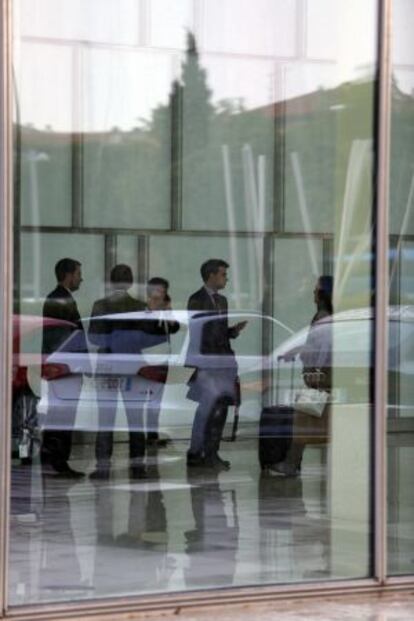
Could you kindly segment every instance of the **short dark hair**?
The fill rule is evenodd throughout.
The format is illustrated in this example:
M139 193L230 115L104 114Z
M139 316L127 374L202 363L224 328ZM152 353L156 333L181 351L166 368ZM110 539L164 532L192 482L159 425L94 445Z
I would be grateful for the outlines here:
M148 280L147 285L148 286L160 286L166 289L167 291L169 288L169 281L166 279L162 277L153 277Z
M332 314L333 310L332 300L334 284L334 278L330 275L321 275L318 279L318 296L320 301L325 308Z
M110 282L113 284L117 284L121 283L128 284L132 285L133 281L133 276L131 267L125 264L118 264L113 267L110 273Z
M152 292L158 288L162 288L165 289L166 295L169 295L167 294L169 287L169 282L167 279L160 277L153 277L147 281L146 290L148 298L150 295L151 297Z
M211 274L216 274L219 270L220 267L229 268L229 264L225 261L221 259L209 259L201 265L200 271L203 282L207 282Z
M55 268L55 273L57 281L60 282L64 280L67 274L71 274L75 272L78 266L80 267L82 265L79 261L69 258L62 258L56 263Z

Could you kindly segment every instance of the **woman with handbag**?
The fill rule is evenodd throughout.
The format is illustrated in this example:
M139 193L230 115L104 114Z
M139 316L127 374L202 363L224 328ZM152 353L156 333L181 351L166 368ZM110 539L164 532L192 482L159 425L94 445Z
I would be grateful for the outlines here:
M328 427L330 411L329 396L331 388L332 369L331 365L332 353L332 327L331 316L333 312L332 300L333 286L333 277L324 275L319 277L314 290L314 301L318 310L311 321L310 327L306 342L300 354L303 365L303 372L304 388L296 395L292 440L290 447L284 461L269 467L269 474L284 476L295 476L299 475L303 453L307 444L311 443L318 444L326 441L328 434Z

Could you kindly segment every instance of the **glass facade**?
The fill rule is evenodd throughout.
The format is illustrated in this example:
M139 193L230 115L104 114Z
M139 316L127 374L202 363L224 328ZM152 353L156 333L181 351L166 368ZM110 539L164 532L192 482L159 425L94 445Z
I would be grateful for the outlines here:
M11 384L7 558L4 608L43 604L109 602L113 598L206 593L215 589L306 586L378 579L378 517L375 513L379 407L374 397L380 364L376 349L378 236L378 146L381 138L378 75L383 75L380 26L388 3L327 0L15 0L11 2L13 173L13 227L4 233L12 239ZM414 191L411 160L412 54L409 33L411 2L393 0L389 226L388 383L387 418L387 575L412 575L411 384L413 313L411 307L411 207Z
M410 368L413 357L412 330L412 257L414 226L412 211L414 184L411 164L413 157L413 143L410 138L412 127L410 120L414 112L412 83L414 75L414 53L407 37L407 22L414 12L411 3L400 0L394 3L393 27L391 121L390 196L389 218L390 238L389 267L390 280L389 301L389 384L387 448L388 455L388 572L394 576L412 574L413 529L412 524L412 496L409 478L413 456L411 420L414 401L414 395L410 377Z

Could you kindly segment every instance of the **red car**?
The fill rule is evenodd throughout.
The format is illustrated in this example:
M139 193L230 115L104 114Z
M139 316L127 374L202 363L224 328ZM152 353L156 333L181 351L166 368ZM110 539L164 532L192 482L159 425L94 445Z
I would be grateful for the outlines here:
M43 359L42 354L42 338L43 330L53 327L73 327L72 323L61 320L31 315L13 315L13 357L12 380L12 457L19 457L23 463L30 463L32 457L36 452L40 441L38 428L37 405L39 398L29 380L29 369L37 372L39 377Z

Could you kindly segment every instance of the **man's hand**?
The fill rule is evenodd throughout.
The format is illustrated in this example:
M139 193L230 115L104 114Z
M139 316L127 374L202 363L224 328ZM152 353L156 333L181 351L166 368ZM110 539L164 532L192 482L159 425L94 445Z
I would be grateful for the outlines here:
M238 334L245 328L248 322L247 320L238 323L233 326L233 331L234 329L237 333Z

